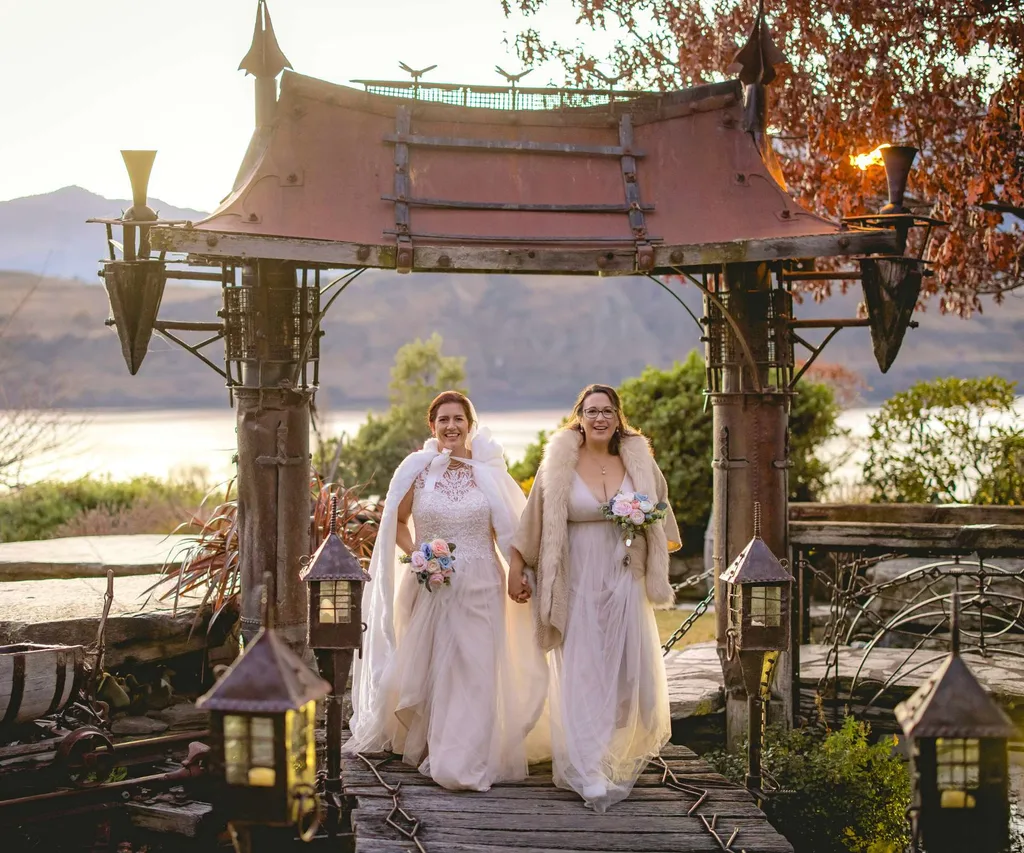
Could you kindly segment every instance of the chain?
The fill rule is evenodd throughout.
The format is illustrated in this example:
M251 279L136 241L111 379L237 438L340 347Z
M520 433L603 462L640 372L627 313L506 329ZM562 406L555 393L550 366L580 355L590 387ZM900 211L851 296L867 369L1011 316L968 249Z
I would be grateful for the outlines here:
M418 833L421 827L420 820L412 817L399 803L399 797L401 786L401 782L393 786L389 785L380 774L379 767L391 760L390 757L384 759L376 765L364 755L358 752L357 757L369 768L377 780L392 797L392 808L385 820L386 824L394 829L406 839L412 842L420 853L426 853L426 849L418 837ZM399 819L405 823L399 823Z
M727 840L723 840L717 829L718 816L716 812L710 816L710 820L704 815L696 811L705 802L709 795L708 790L684 783L676 775L660 755L649 762L662 771L661 784L670 789L696 798L695 802L689 808L686 813L688 817L695 816L699 819L706 830L714 839L722 853L744 853L736 850L732 845L740 831L740 827L735 827L732 831Z
M694 610L673 633L662 646L663 655L667 655L672 648L690 629L699 618L706 613L710 605L714 600L714 589L700 602L696 606Z
M678 592L684 589L698 585L702 582L713 576L714 572L713 567L697 575L689 577L681 581L671 585L673 591Z

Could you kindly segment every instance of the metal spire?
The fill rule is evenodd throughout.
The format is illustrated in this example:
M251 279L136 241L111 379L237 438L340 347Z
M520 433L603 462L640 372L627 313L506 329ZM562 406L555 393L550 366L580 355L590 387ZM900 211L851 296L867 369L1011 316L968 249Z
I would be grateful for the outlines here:
M775 66L787 63L785 56L774 43L772 35L765 19L764 8L764 0L759 0L758 12L745 44L734 56L727 70L733 73L739 73L740 80L745 85L757 84L766 85L772 82L776 77Z
M258 78L276 78L284 68L292 68L291 64L280 48L275 34L266 0L258 0L257 12L252 43L249 50L239 65L239 69Z

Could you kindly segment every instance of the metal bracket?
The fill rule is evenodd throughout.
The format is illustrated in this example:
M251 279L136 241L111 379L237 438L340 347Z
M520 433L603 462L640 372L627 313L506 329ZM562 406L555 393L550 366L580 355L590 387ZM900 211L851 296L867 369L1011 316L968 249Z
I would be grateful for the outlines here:
M622 153L620 160L630 228L636 245L637 269L644 272L652 270L655 262L654 253L647 230L643 206L641 202L637 174L636 154L633 148L633 128L631 115L627 112L621 115L619 122L619 142Z

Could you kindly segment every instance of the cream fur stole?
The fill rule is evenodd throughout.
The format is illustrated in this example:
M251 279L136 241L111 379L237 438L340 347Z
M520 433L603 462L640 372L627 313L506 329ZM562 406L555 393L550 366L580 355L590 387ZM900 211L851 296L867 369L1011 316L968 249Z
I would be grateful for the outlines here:
M560 644L564 632L568 606L568 506L581 444L581 435L573 430L560 430L549 441L535 481L533 494L515 543L528 563L534 563L537 570L537 635L543 648L549 649ZM628 564L636 577L644 577L647 596L652 605L665 605L674 602L674 594L669 582L669 548L679 548L677 527L670 511L664 522L653 525L642 535L636 537L626 552ZM623 437L620 446L620 456L636 491L667 501L667 484L651 453L647 439L639 435Z

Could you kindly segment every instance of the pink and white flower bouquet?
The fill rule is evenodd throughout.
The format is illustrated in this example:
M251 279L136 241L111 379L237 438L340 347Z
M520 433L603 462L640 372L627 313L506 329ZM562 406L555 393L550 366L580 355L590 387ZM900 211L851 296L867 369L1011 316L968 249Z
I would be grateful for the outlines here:
M441 539L422 543L412 554L400 556L400 562L410 565L412 573L416 576L419 583L426 587L429 592L433 592L444 586L450 586L452 577L455 571L455 544Z
M619 492L606 504L601 505L605 517L623 529L625 537L626 547L630 546L637 533L654 523L665 518L668 508L665 502L652 502L647 495L633 492Z

